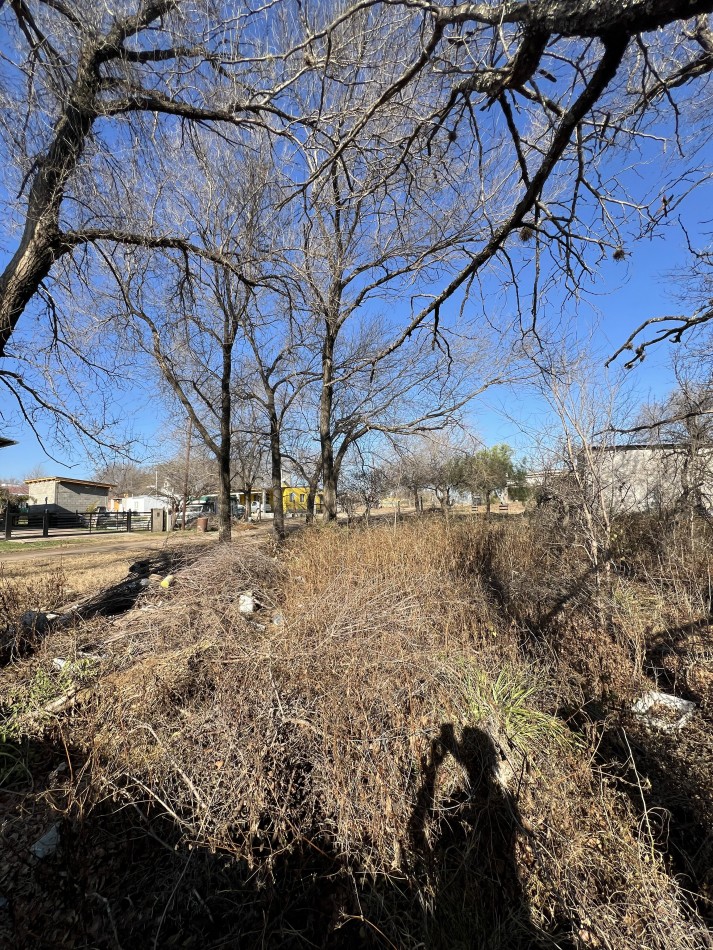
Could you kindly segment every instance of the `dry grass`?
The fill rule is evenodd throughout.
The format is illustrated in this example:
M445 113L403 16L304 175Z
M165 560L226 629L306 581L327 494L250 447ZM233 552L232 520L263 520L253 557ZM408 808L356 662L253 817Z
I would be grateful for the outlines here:
M305 530L276 556L236 546L218 548L179 572L167 591L151 585L127 616L49 637L35 656L15 669L9 711L14 729L37 743L51 738L72 750L72 769L52 799L88 826L90 815L139 815L160 854L196 855L151 885L158 910L144 911L140 859L130 876L106 883L101 895L117 907L123 886L136 906L124 921L109 918L121 939L159 947L174 934L188 946L221 946L219 939L247 946L531 947L696 948L706 946L706 928L671 871L665 840L646 800L646 778L603 764L601 751L611 727L588 706L606 701L609 717L642 686L650 629L638 617L633 589L618 581L610 628L595 627L586 605L586 586L562 601L583 573L575 555L544 544L531 524L428 520L362 530ZM51 658L61 655L76 663L84 653L94 658L88 666L53 674ZM241 613L241 595L250 590L261 608L251 617Z
M22 557L0 557L0 584L7 586L16 585L20 588L38 584L56 586L56 577L61 573L63 581L60 604L103 589L125 578L131 564L139 558L150 556L151 551L160 551L168 547L177 550L205 545L207 538L190 535L184 538L178 531L166 541L127 540L123 537L97 540L91 553L73 553L71 545L62 550L32 552L30 545L18 552ZM28 595L21 598L27 609L41 609L45 604L28 590ZM120 549L106 550L109 545L113 548L120 543Z

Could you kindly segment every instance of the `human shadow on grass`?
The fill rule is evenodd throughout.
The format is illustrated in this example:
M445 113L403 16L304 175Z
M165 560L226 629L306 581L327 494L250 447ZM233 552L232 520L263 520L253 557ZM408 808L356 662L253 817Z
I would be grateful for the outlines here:
M262 844L270 839L269 821L255 841L254 862L198 845L188 849L183 832L169 816L143 802L98 803L94 808L77 807L78 786L69 798L62 781L83 772L83 757L58 743L24 743L16 749L17 766L9 781L5 833L14 851L1 885L5 905L0 904L0 942L24 950L62 950L82 946L113 950L131 947L139 950L179 946L191 950L319 947L323 950L360 950L364 948L428 948L432 950L523 950L538 947L568 947L567 941L543 937L532 922L516 867L515 844L520 819L512 796L501 787L497 777L498 751L485 731L466 727L458 739L451 725L445 724L431 746L409 822L412 870L375 879L354 872L323 838L299 836L267 865L262 858ZM442 770L454 763L463 774L461 789L444 798L438 794ZM31 856L32 844L56 824L56 849L41 859Z
M465 727L459 740L451 723L444 723L431 745L427 760L423 764L423 777L408 829L421 887L433 896L429 917L427 945L432 948L472 948L476 950L518 950L553 945L551 941L543 943L539 938L544 936L532 922L528 904L518 874L515 847L520 821L518 810L512 795L505 790L498 777L499 753L491 737L483 729ZM447 767L449 759L453 759L463 774L463 787L442 800L438 793L439 775Z

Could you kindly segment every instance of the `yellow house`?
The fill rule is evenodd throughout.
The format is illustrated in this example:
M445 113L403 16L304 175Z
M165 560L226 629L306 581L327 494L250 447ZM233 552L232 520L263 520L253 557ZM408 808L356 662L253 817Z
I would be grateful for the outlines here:
M287 512L306 512L307 508L307 501L309 490L308 486L283 486L283 509ZM323 494L320 490L315 493L315 511L320 512L322 508Z
M307 512L308 486L283 486L282 490L283 496L283 511L288 512ZM245 492L239 492L234 495L240 503L250 507L261 504L264 512L272 509L273 494L271 489L258 489L252 491L248 500ZM318 514L322 508L323 495L322 491L317 491L315 497L315 510Z

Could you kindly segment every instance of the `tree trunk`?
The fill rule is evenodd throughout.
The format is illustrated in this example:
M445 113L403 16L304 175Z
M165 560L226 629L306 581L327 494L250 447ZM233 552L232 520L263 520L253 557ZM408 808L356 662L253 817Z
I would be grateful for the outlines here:
M228 319L226 314L224 330L224 342L222 348L220 435L220 451L218 460L219 476L218 518L219 526L219 542L230 542L232 535L231 508L231 475L230 466L232 441L231 436L232 398L231 393L232 359L232 348L234 337L229 335Z
M333 366L335 339L330 323L327 321L322 351L322 388L320 396L320 413L319 420L323 483L324 489L323 497L324 521L335 521L337 517L337 472L335 464L332 434L333 378Z
M321 471L321 466L318 466L312 478L308 482L308 491L306 505L306 524L314 524L315 518L315 509L317 488Z
M219 542L230 542L232 535L230 458L229 454L225 454L221 445L221 456L219 460L219 486L218 509L219 535Z
M69 92L67 104L54 129L54 137L46 153L37 160L38 171L30 188L24 230L17 250L0 276L0 357L4 356L5 348L24 309L37 292L57 258L68 251L69 247L61 241L59 226L60 212L65 187L79 160L96 116L94 102L98 80L93 52L82 55L73 88Z
M274 535L278 541L284 540L285 536L282 484L281 459L280 426L272 394L268 401L268 411L270 422L270 445L273 524Z

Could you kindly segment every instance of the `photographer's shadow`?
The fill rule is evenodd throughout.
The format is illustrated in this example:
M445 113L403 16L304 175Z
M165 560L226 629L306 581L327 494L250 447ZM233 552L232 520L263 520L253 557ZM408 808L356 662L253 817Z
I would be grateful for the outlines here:
M490 736L483 729L464 727L459 741L451 723L445 723L431 744L428 757L423 763L423 777L409 825L411 844L421 885L433 897L428 918L429 948L488 950L509 950L543 946L532 922L517 870L515 846L520 823L517 805L498 779L499 753ZM438 794L439 774L446 765L451 756L463 773L461 787L444 799Z

